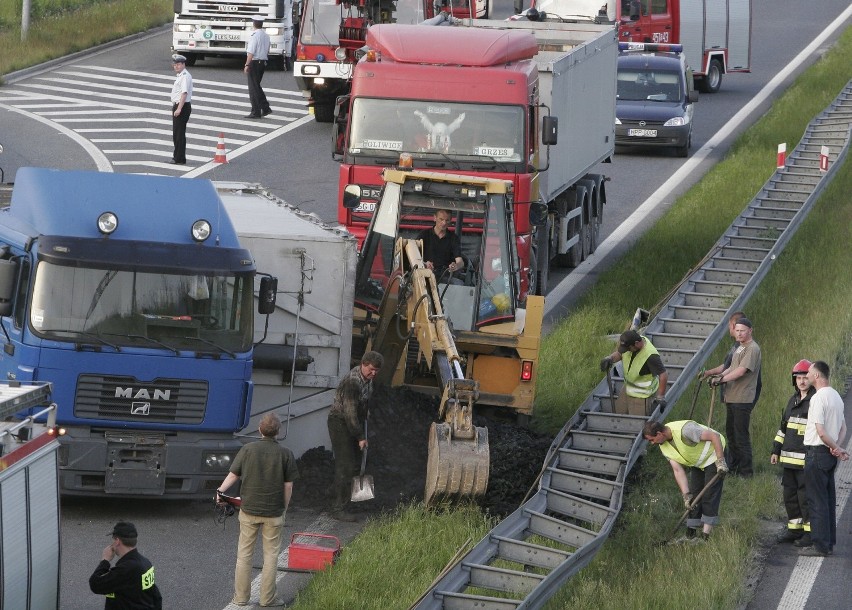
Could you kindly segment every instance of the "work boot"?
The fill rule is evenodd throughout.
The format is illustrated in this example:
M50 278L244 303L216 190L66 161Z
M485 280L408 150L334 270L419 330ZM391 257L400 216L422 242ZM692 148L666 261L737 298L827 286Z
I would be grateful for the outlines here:
M686 538L691 540L695 538L698 531L694 528L687 528L686 533Z
M781 544L786 543L792 543L798 540L803 536L802 532L785 528L776 538L776 542Z
M801 548L812 546L812 542L810 533L805 532L800 538L793 542L794 546Z

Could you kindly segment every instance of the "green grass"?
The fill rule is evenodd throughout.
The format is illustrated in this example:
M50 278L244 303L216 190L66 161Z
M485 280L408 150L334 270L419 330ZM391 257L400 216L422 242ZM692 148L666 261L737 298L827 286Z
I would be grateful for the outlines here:
M425 510L421 505L401 507L394 513L368 524L355 541L345 547L339 560L333 569L313 577L309 588L298 595L298 607L328 610L352 610L358 608L407 608L417 595L429 587L435 575L439 574L467 540L472 548L493 526L475 506L462 506L451 512Z
M751 420L757 474L752 480L730 479L725 484L720 524L709 543L695 548L664 545L683 507L669 466L654 447L633 471L621 515L612 536L593 562L571 580L549 604L548 608L735 608L748 598L744 577L755 567L755 553L768 528L780 529L785 519L781 502L779 471L767 463L771 442L792 387L789 370L800 358L823 359L833 365L835 386L852 370L852 283L847 281L852 262L847 233L852 225L852 159L840 171L745 308L755 325L755 337L763 351L763 394ZM607 335L621 331L637 306L652 307L697 264L774 171L777 144L785 140L792 151L810 121L828 105L852 77L852 30L846 32L834 49L795 82L781 100L736 143L728 156L674 205L622 261L612 267L544 341L540 362L541 374L534 424L543 430L556 433L600 380L598 360L613 348ZM371 530L348 546L347 553L362 554L382 540L381 581L395 592L380 605L373 604L376 591L363 595L356 584L376 577L376 565L363 565L359 576L337 581L338 567L309 585L294 607L298 609L408 607L474 529L469 508L457 515L440 515L440 552L427 522L426 529L399 529L392 519L375 525L394 534ZM691 388L674 408L672 419L687 415L692 394ZM706 420L710 393L704 389L696 410L696 419ZM711 367L721 362L729 344L725 340L708 362ZM723 411L717 404L714 426L724 430ZM334 592L320 601L314 589L320 586ZM429 572L413 579L411 565ZM416 521L431 514L415 506Z
M0 4L0 75L6 74L75 52L170 22L173 18L173 0L34 0L27 42L21 43L21 0L3 0Z

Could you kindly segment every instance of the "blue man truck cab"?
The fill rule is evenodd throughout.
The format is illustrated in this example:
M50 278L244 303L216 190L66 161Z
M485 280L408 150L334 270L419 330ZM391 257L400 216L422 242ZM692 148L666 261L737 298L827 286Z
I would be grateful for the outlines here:
M253 293L255 265L249 252L243 248L213 184L206 180L27 168L18 170L10 207L0 210L0 375L9 380L53 382L58 424L67 429L59 450L59 488L63 494L188 498L209 495L223 479L241 443L234 434L248 423L252 389Z

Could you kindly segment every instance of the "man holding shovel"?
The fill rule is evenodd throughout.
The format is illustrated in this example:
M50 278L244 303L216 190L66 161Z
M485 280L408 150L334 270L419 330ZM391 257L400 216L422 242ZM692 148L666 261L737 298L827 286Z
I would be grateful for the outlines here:
M718 511L720 506L724 475L729 471L724 458L725 438L714 430L690 420L681 420L665 424L655 421L647 422L643 429L643 437L650 443L658 445L672 467L675 479L683 497L685 510L688 510L686 540L691 541L707 540L714 525L719 523ZM696 530L702 526L702 535L698 539Z
M610 368L619 361L623 362L624 389L616 400L614 405L615 413L635 415L650 415L658 406L664 410L666 406L665 394L667 389L668 374L657 350L649 340L634 330L628 330L620 335L618 349L600 362L601 371L608 373Z
M327 423L335 461L335 470L331 516L340 521L353 522L357 520L355 516L345 510L351 495L352 478L358 474L360 461L359 451L367 449L366 424L369 400L373 391L373 381L383 364L383 357L379 352L369 351L364 354L359 365L353 368L339 383L328 417Z

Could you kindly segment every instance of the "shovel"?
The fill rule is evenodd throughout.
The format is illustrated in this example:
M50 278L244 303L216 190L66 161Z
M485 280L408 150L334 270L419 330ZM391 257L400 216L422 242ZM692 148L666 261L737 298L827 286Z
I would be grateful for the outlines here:
M352 502L357 502L370 500L374 498L374 483L372 475L365 475L366 462L367 458L367 449L366 445L362 451L362 460L361 464L360 475L353 477L351 499ZM367 423L365 419L365 438L367 438Z

